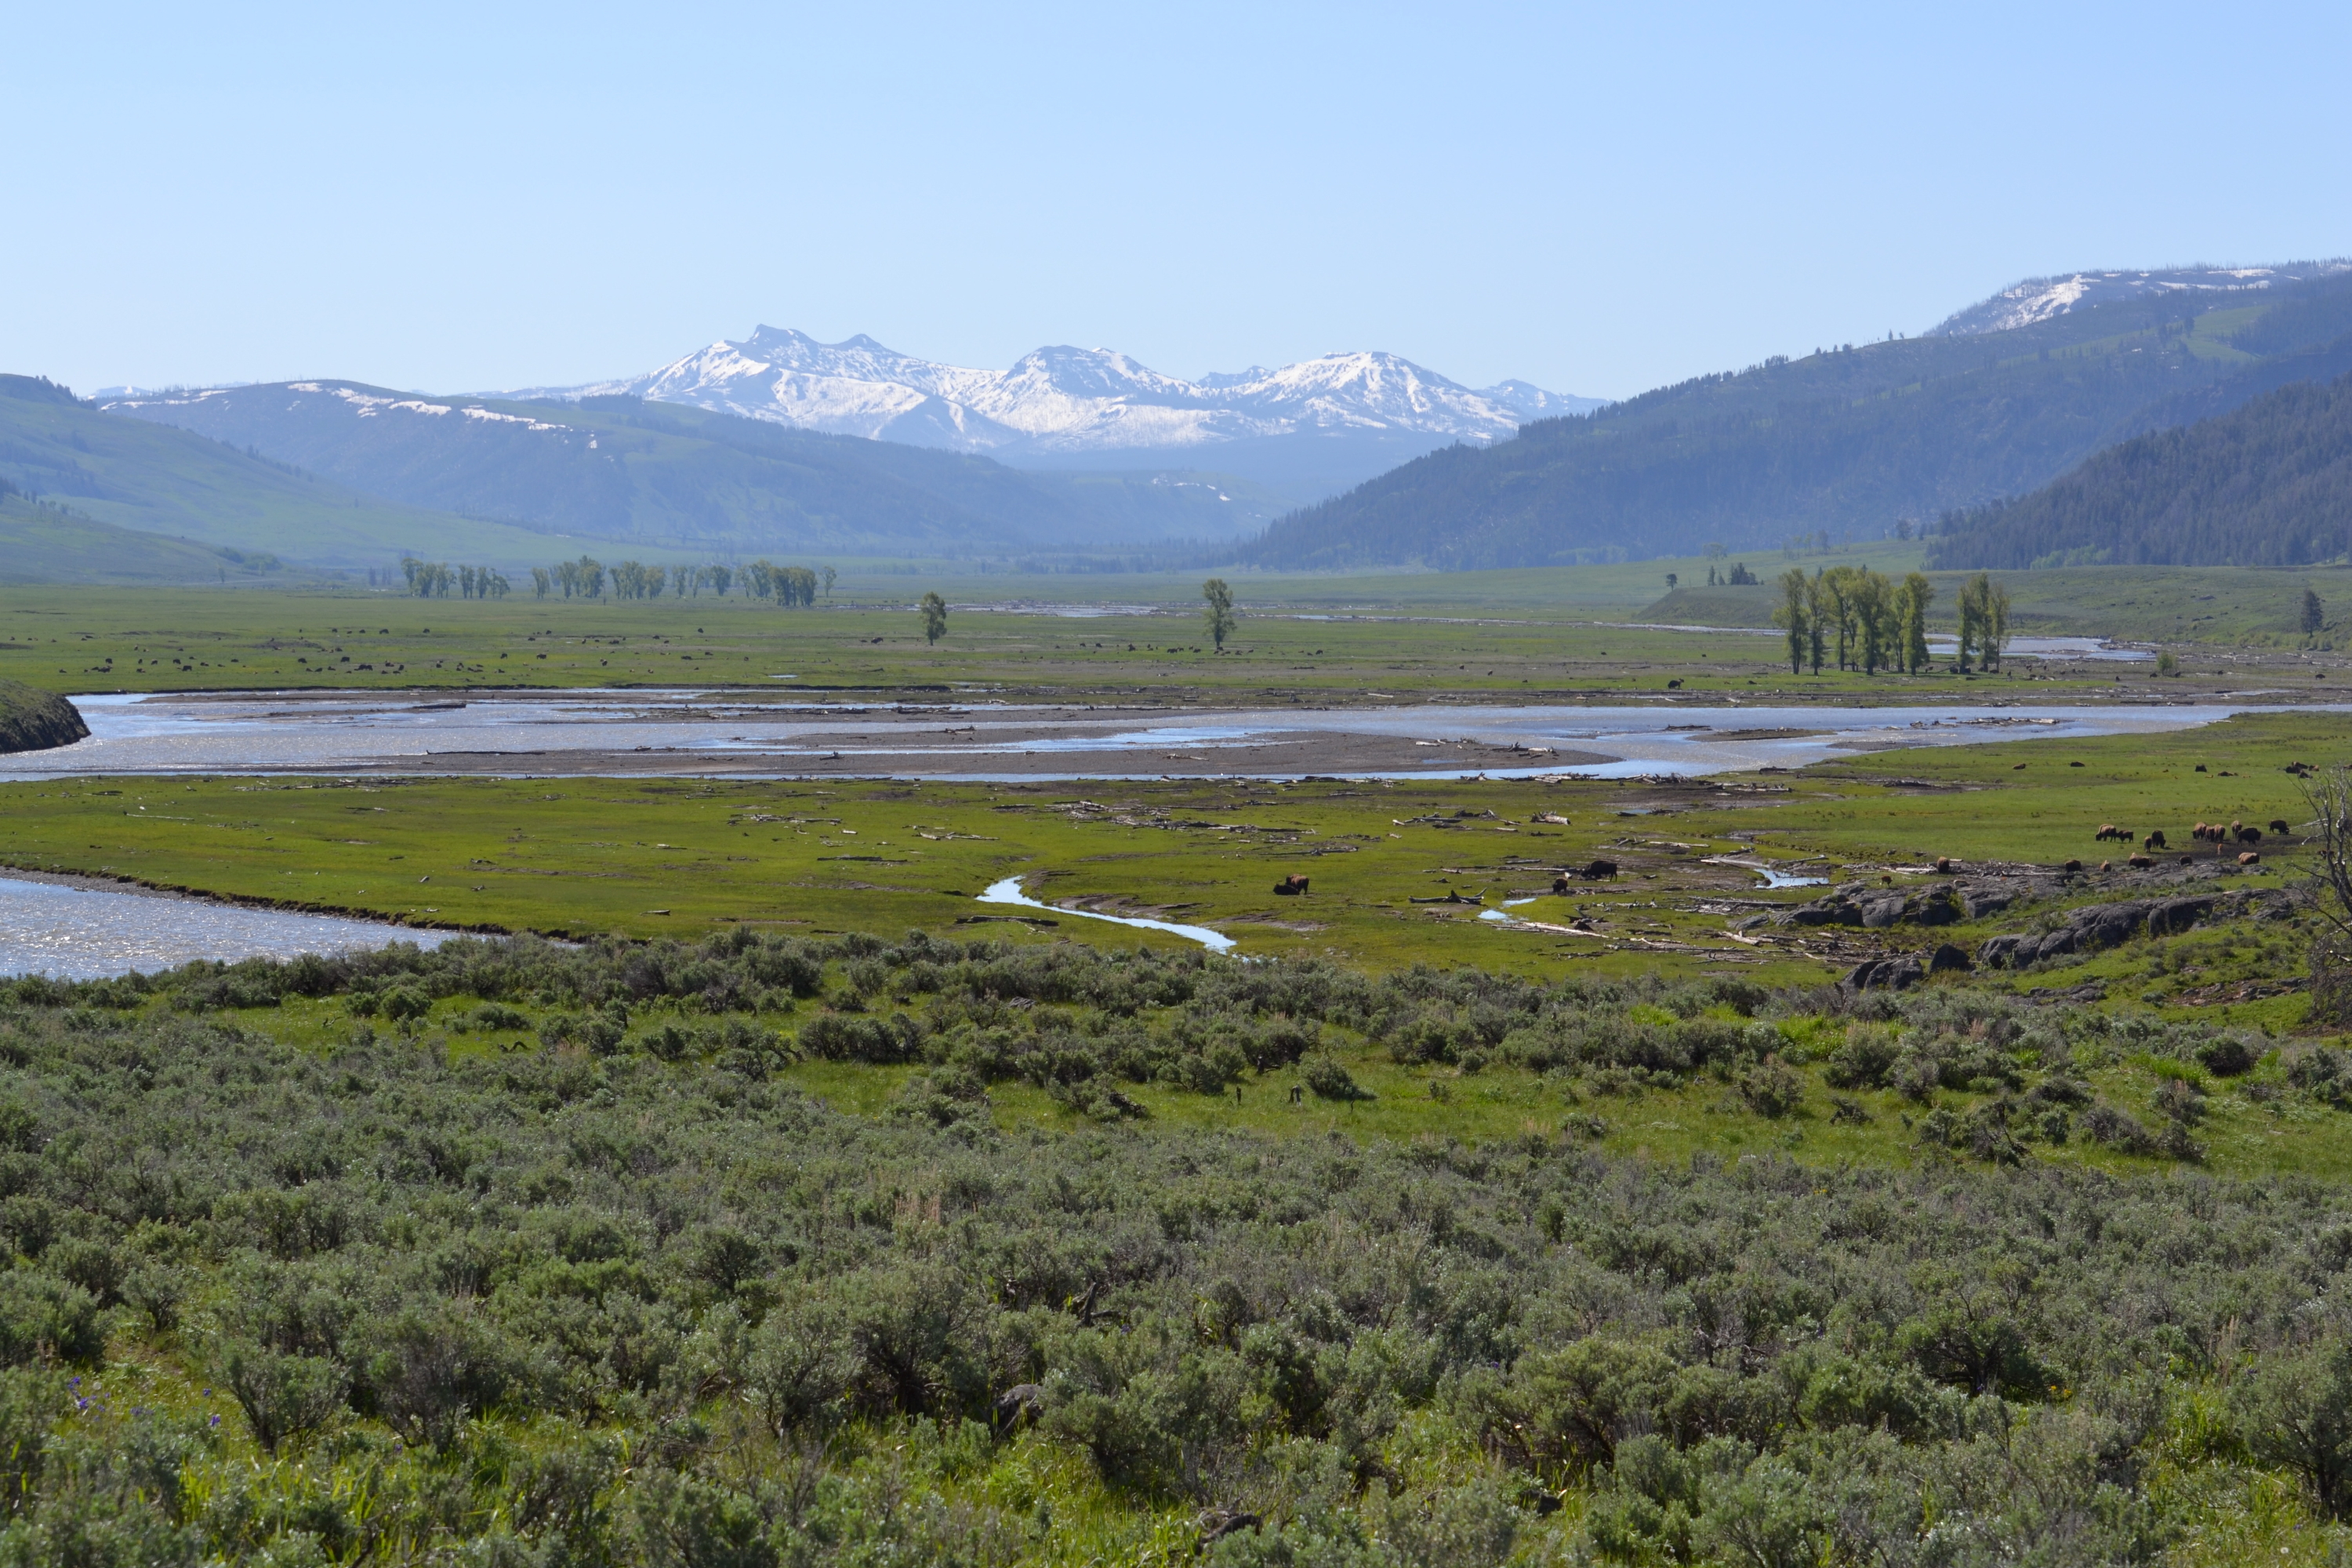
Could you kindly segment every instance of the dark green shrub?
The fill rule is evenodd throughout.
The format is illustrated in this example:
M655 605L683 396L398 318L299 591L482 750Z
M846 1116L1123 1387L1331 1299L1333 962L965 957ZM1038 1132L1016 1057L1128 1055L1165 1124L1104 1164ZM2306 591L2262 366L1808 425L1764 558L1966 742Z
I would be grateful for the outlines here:
M1824 1068L1824 1078L1832 1087L1841 1089L1880 1089L1887 1086L1889 1073L1898 1058L1899 1047L1888 1031L1864 1025L1849 1025L1844 1040L1831 1051Z
M1304 1059L1300 1070L1304 1083L1318 1098L1342 1101L1363 1100L1374 1098L1370 1091L1362 1089L1337 1058L1327 1054L1319 1054Z
M1740 1074L1736 1083L1742 1100L1758 1114L1776 1120L1792 1113L1802 1104L1805 1091L1804 1080L1774 1055Z
M97 1300L86 1290L42 1270L19 1268L0 1274L0 1366L19 1367L37 1363L93 1363L105 1347Z
M807 1055L824 1060L847 1060L883 1065L911 1061L919 1056L923 1036L919 1024L903 1013L879 1017L824 1014L804 1025L799 1034L799 1047Z
M2223 1036L2203 1042L2195 1048L2195 1059L2216 1077L2228 1078L2241 1076L2252 1070L2260 1059L2261 1052L2242 1039L2233 1036Z
M282 1353L250 1342L231 1347L222 1358L222 1377L245 1415L254 1440L268 1453L275 1454L282 1443L316 1433L343 1407L350 1384L349 1373L340 1364L320 1356Z
M431 1009L432 1000L420 990L406 986L399 986L384 993L381 998L381 1008L383 1016L396 1022L423 1017Z

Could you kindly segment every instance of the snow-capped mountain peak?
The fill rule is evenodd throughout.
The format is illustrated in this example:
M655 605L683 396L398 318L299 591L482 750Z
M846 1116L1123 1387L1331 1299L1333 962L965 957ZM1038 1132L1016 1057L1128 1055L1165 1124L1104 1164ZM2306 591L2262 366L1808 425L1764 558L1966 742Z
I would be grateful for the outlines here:
M1480 443L1510 437L1524 418L1599 406L1598 400L1569 398L1512 381L1507 397L1477 393L1391 353L1370 352L1332 354L1273 370L1259 367L1189 381L1163 374L1117 351L1057 345L1037 349L1003 373L942 364L906 355L861 334L829 345L797 331L761 325L747 340L714 343L641 377L569 389L533 389L530 395L570 397L614 393L688 405L813 429L975 451L1055 453L1186 447L1232 440L1344 431Z

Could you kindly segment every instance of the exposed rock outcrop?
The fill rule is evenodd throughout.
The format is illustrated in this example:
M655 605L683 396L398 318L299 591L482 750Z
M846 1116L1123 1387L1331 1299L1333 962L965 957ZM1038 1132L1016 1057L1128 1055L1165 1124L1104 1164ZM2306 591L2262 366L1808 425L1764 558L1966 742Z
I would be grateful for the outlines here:
M2183 933L2204 921L2285 909L2286 896L2273 889L2227 893L2202 894L2152 900L2133 900L2084 907L2070 912L2062 925L2049 931L2007 934L1989 938L1979 948L1977 960L1987 967L2019 968L2041 960L2074 954L2089 954L2119 945L2144 932L2158 937Z

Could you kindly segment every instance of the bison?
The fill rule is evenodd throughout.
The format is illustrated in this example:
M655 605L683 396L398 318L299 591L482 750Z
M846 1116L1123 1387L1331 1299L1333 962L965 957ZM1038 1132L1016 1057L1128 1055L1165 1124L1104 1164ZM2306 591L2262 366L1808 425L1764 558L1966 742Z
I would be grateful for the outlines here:
M2165 833L2161 830L2153 830L2143 840L2142 848L2151 850L2160 850L2168 847Z
M2150 856L2141 853L2134 853L2127 858L2126 865L2135 869L2144 869L2152 868L2154 861Z
M1273 891L1276 896L1298 896L1307 893L1309 883L1309 877L1295 873L1287 876L1281 881L1274 885Z
M2095 834L2095 841L2106 841L2121 837L2128 837L2127 834L2121 832L2114 824L2103 824Z
M2239 843L2249 845L2259 843L2263 837L2262 829L2241 826L2235 831L2235 837Z
M2268 825L2268 831L2274 836L2284 836L2290 831L2289 824L2284 819L2273 819Z
M2257 851L2249 851L2239 854L2237 863L2242 867L2252 866L2261 863L2261 854Z
M1618 864L1611 860L1595 858L1588 865L1582 874L1588 880L1616 879L1619 874Z

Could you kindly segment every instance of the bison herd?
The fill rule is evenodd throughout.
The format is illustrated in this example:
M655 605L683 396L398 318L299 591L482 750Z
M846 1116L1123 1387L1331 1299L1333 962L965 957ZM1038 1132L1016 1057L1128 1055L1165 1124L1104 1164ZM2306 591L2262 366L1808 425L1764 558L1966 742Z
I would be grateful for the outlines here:
M2264 830L2236 820L2227 825L2199 822L2190 829L2193 839L2214 846L2217 854L2227 845L2254 846L2263 839ZM2134 840L2133 829L2104 823L2094 835L2096 841L2114 840L2129 846ZM2153 830L2139 842L2142 851L2164 850L2168 847L2163 830ZM2285 819L2272 819L2268 825L2269 834L2284 837L2291 829ZM2259 859L2259 856L2241 857L2241 864L2251 864ZM2130 864L2138 865L2147 858L2145 855L2132 856Z

